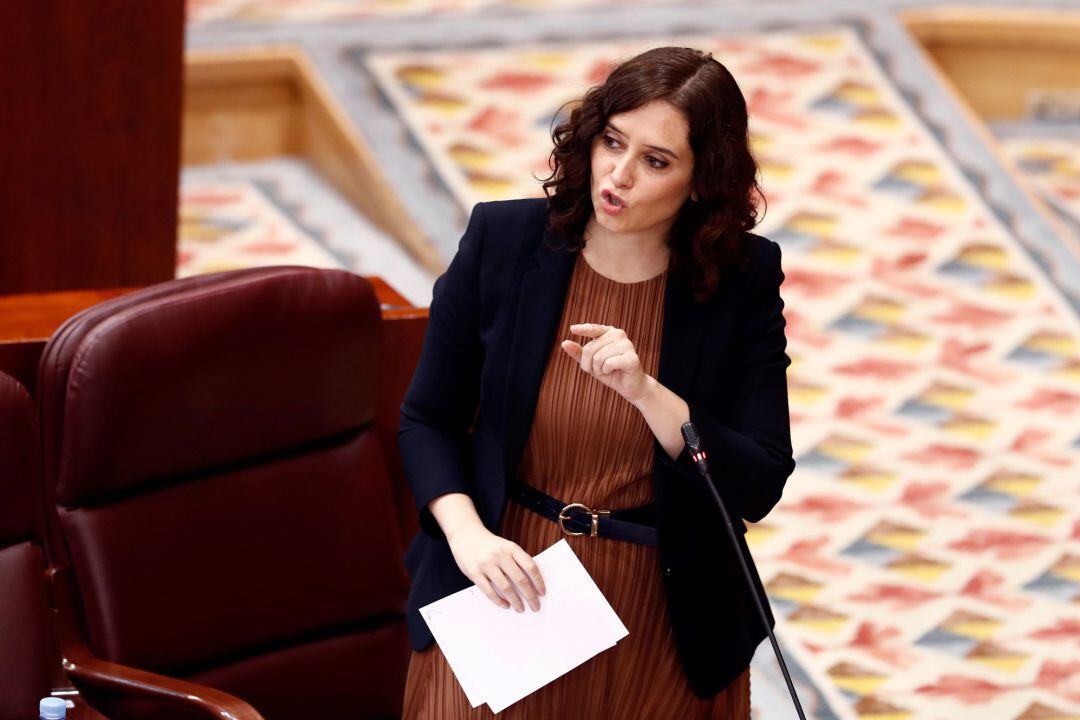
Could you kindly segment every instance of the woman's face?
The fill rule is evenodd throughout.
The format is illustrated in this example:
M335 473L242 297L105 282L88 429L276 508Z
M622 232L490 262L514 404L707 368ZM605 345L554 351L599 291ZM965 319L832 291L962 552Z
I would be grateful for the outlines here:
M694 160L688 141L689 127L682 113L667 101L657 100L631 111L613 115L609 118L607 126L593 142L591 154L591 196L597 222L612 232L648 232L655 229L665 236L691 191ZM622 208L613 207L605 197L610 191L622 198Z

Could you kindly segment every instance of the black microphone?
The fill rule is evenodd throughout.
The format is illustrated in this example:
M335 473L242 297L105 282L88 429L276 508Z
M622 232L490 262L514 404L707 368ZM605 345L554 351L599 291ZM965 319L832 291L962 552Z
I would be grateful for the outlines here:
M768 621L764 606L767 599L759 596L751 575L748 564L738 540L729 515L723 502L711 479L706 461L707 455L701 444L700 435L695 425L688 421L681 426L682 434L690 455L704 479L707 488L718 506L737 556L741 565L745 579L771 643L800 720L805 720L805 716L782 654Z

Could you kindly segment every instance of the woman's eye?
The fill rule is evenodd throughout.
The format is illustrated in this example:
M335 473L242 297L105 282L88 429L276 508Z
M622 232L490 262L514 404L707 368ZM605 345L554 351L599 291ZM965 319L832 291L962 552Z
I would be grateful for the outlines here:
M656 169L660 169L666 167L667 163L652 156L647 156L646 160L650 167ZM613 150L618 143L616 139L608 135L604 135L602 139L605 145Z

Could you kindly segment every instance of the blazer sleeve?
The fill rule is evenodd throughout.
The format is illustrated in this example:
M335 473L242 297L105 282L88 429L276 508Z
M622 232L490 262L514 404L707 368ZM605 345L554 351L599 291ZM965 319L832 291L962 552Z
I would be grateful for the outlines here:
M698 429L709 464L710 474L731 516L757 522L766 516L779 500L787 479L795 468L791 441L786 369L792 363L786 352L784 304L779 291L784 278L779 245L769 240L762 270L752 285L740 337L735 370L731 378L734 408L730 425L722 423L695 401L688 401L691 420ZM701 483L701 476L686 446L673 462L665 450L659 453L661 461L677 465L677 474L694 483Z
M406 477L418 511L420 528L432 538L442 540L446 537L426 504L445 493L460 492L472 496L471 461L471 428L477 414L484 350L479 333L479 270L482 259L484 230L484 203L476 203L456 254L445 272L434 282L428 322L417 367L401 405L398 441Z

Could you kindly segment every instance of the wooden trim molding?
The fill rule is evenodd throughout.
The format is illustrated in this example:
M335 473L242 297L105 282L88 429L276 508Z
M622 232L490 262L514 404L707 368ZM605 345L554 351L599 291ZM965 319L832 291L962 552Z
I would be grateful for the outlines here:
M1042 92L1080 93L1080 11L1060 9L1010 8L934 7L902 10L897 12L897 17L951 80L979 115L987 120L1028 118L1031 106Z
M1052 52L1071 46L1073 56L1068 62L1075 64L1074 87L1080 87L1080 12L1030 9L927 8L897 12L898 16L918 40L916 47L937 84L952 96L962 116L1000 166L1008 173L1027 196L1040 216L1054 231L1071 253L1080 258L1080 244L1058 216L1044 201L1040 192L1010 158L987 125L987 121L1005 117L994 110L1009 104L1003 101L978 104L972 101L972 95L978 97L981 91L973 89L972 82L988 83L1004 94L1021 95L1025 89L1007 71L999 75L990 65L979 68L977 60L971 69L959 70L946 59L943 63L941 48L952 45L950 56L970 50L975 58L983 56L993 48L1020 48L1020 55L1010 62L1020 65L1032 61L1028 58L1038 55L1043 44ZM1068 29L1061 33L1055 26ZM1046 30L1046 40L1040 33Z
M249 48L241 50L188 50L185 63L182 165L199 165L291 155L303 156L361 213L403 246L424 268L438 276L447 266L437 248L429 241L392 189L372 151L304 53L296 47L287 45Z

